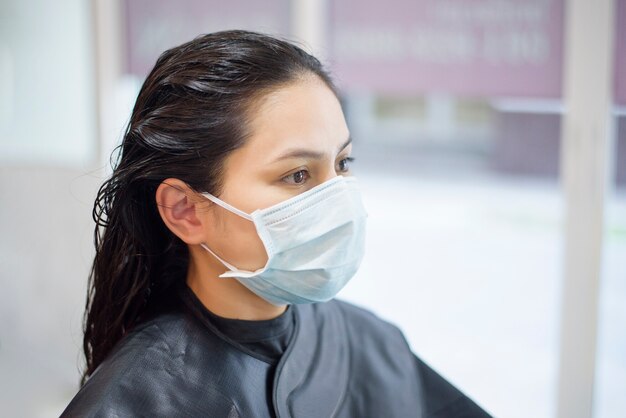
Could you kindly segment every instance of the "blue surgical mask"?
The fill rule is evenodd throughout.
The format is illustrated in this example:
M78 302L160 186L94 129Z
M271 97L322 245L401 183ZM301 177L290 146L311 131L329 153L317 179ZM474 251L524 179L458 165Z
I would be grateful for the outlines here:
M255 271L241 270L221 258L204 243L200 244L229 270L219 276L223 278L235 278L257 295L275 305L298 304L328 301L334 297L356 273L364 254L365 229L367 215L354 177L337 176L305 192L267 208L257 210L250 214L244 212L208 193L202 193L205 197L233 213L253 222L268 255L268 261L264 267Z

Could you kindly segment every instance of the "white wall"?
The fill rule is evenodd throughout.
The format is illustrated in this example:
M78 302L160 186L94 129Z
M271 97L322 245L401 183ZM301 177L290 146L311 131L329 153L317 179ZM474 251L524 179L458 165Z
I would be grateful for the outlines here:
M88 0L67 0L56 2L41 0L1 0L0 5L0 416L21 417L58 416L78 387L81 341L81 322L89 264L93 256L91 207L101 176L93 167L97 150L91 10Z
M95 156L96 145L95 128L94 82L91 14L88 0L65 0L61 2L53 2L42 0L2 0L0 4L0 162L12 162L79 165Z

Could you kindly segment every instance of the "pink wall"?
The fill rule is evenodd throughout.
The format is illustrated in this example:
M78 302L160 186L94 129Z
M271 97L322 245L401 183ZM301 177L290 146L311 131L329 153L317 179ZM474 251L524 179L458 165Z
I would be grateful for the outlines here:
M166 49L187 41L201 34L224 29L240 28L285 35L289 33L290 25L290 0L268 0L258 1L236 0L223 1L215 0L124 0L124 34L126 55L124 68L126 72L143 77L149 72L159 55Z
M331 2L329 33L331 41L331 63L342 88L347 90L372 89L379 92L398 94L417 94L441 91L463 96L505 96L543 98L558 98L561 94L561 79L563 40L563 0L391 0L384 2L376 0L336 0Z
M330 66L342 89L347 91L366 90L403 95L445 92L460 96L556 98L561 97L564 0L387 0L331 0L328 23ZM290 32L290 0L249 1L233 0L226 2L215 0L124 0L125 71L143 77L150 69L161 52L200 34L228 28L242 28L286 35ZM626 0L616 0L615 99L618 104L626 105Z
M626 0L617 0L616 21L616 28L615 57L616 61L615 72L615 102L621 105L626 105Z

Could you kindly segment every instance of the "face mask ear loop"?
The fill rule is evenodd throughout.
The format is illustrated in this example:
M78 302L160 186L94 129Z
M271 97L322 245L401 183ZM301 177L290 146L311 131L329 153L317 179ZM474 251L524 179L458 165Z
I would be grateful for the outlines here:
M209 193L202 193L202 195L216 204L229 211L243 218L251 221L253 220L252 216L242 211L223 201Z
M234 266L222 259L205 244L201 242L200 246L201 246L210 253L226 267L231 271L238 271L238 269Z
M252 221L254 219L250 215L242 211L223 201L209 193L202 193L202 195L216 204L233 213L245 219ZM240 271L236 267L224 260L220 257L214 252L205 244L201 243L200 245L211 254L226 267L231 271ZM218 277L222 277L225 273L224 273Z

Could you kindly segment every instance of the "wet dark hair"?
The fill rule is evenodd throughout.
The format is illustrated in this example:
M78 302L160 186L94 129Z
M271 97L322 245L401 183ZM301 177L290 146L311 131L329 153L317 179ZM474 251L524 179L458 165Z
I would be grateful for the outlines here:
M167 178L179 178L196 191L219 194L224 160L232 152L242 146L250 135L250 122L256 106L265 95L287 85L316 76L339 97L338 91L329 74L318 60L293 43L278 37L251 31L229 30L203 35L163 53L145 80L138 96L121 145L114 151L117 155L112 174L99 189L93 209L93 218L96 223L94 237L96 252L89 278L84 325L83 347L86 361L81 383L85 382L118 342L138 323L167 309L172 303L172 289L185 280L189 258L188 247L165 226L157 209L155 194L160 183Z

